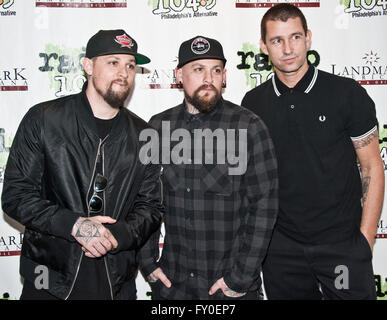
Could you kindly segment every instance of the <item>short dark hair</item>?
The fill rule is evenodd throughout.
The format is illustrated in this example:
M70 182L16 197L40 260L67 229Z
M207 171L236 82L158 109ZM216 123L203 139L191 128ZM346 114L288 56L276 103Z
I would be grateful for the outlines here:
M265 44L266 43L267 23L270 19L274 21L279 20L286 22L290 18L294 18L299 17L306 35L308 30L306 19L304 15L301 10L292 4L282 3L272 7L266 12L261 21L261 38Z

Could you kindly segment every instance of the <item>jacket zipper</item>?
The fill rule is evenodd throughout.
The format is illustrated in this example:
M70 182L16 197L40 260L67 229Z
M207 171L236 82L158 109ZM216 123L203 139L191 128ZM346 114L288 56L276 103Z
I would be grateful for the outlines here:
M109 271L107 261L106 254L104 257L104 261L106 272L110 290L111 300L114 300L113 292L112 287ZM105 147L101 146L102 164L102 173L104 176L104 148ZM105 193L103 198L104 200L104 215L106 215L106 200ZM104 140L108 137L107 135Z
M88 207L88 199L90 191L93 181L95 173L97 161L100 154L100 150L103 142L100 138L99 143L97 153L94 164L92 179L91 179L86 197L86 206L88 211L87 213L87 217L90 217L90 211ZM79 271L81 263L83 256L83 252L82 250L78 265L77 266L77 270L73 281L68 294L65 298L65 300L67 300L71 294L72 291L74 287Z
M161 166L159 178L160 188L160 204L163 204L163 184L162 180L163 170L164 168Z

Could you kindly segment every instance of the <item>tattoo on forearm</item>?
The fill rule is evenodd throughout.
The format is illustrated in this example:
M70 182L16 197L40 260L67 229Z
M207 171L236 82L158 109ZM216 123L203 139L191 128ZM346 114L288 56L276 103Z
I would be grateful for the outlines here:
M367 136L365 138L357 140L354 140L353 143L355 149L359 149L368 145L374 140L372 139L378 138L378 132L379 131L375 130Z
M366 176L362 178L362 190L363 194L362 203L364 204L365 201L367 196L368 190L370 183L371 178L370 176Z
M87 243L93 238L101 236L100 235L100 233L98 229L100 226L100 224L93 221L89 219L86 219L76 223L77 230L75 236L75 237L82 238Z

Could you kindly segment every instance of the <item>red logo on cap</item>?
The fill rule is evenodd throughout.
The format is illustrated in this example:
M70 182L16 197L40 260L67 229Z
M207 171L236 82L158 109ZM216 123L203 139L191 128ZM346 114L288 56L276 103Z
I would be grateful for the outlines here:
M123 35L115 37L115 41L121 45L121 47L126 47L131 48L134 44L132 39L125 34L123 34Z

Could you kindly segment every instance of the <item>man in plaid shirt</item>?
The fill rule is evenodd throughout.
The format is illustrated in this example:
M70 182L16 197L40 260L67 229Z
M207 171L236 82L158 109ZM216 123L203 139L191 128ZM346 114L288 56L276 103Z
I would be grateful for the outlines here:
M164 201L166 209L164 219L165 235L161 257L158 261L160 232L154 233L138 255L140 266L151 286L153 299L258 299L261 285L260 268L270 240L278 209L278 193L277 164L272 142L266 127L259 117L244 108L222 99L221 92L225 82L225 62L222 46L214 39L199 36L181 43L179 54L179 63L176 70L176 79L184 88L185 99L183 103L152 117L149 124L157 130L161 146L157 149L160 154L158 158L164 167L162 177Z

